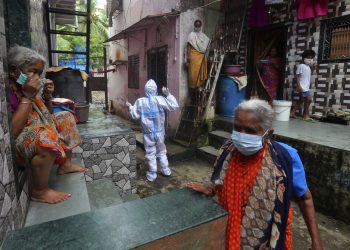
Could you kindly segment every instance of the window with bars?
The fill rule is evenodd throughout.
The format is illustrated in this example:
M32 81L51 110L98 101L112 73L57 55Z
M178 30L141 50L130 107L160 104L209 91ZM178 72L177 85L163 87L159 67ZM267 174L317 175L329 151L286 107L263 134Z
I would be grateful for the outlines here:
M321 27L319 49L319 59L318 57L320 63L325 63L350 61L350 15L335 18L323 20L321 23Z
M128 88L133 89L139 89L139 55L133 55L128 57Z

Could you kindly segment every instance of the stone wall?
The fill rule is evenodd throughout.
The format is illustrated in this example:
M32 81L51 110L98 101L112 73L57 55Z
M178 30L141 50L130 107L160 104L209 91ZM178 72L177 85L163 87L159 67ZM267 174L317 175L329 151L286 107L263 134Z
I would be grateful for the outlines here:
M9 129L10 114L8 107L7 96L5 95L8 81L7 76L7 64L6 60L7 48L16 44L33 48L47 58L48 57L47 42L45 33L44 20L43 0L19 1L8 1L0 0L0 102L0 192L0 247L7 232L16 228L19 228L23 226L29 203L29 185L30 179L28 173L28 169L24 170L18 169L13 162L13 152Z
M46 0L30 0L30 22L31 44L31 48L37 51L46 58L48 63L48 43L46 31L46 24L44 4L46 3Z
M1 144L0 151L0 249L7 232L16 228L22 227L25 217L28 205L28 181L26 181L24 185L25 189L19 190L17 186L18 182L16 178L17 171L14 166L12 158L13 157L10 140L9 121L8 105L6 95L7 69L6 54L6 37L4 11L4 1L0 0L0 45L1 43L0 52L0 146Z
M330 147L316 144L306 141L289 138L282 136L276 136L276 139L296 148L304 164L307 178L308 185L315 201L315 205L317 210L334 217L347 223L350 223L350 216L349 212L350 206L350 152L345 150Z
M136 193L136 141L134 132L122 133L115 135L96 137L83 137L83 144L73 149L73 158L82 160L81 164L87 168L88 170L85 175L86 182L89 182L103 178L110 178L115 184L121 195L127 195L132 193Z

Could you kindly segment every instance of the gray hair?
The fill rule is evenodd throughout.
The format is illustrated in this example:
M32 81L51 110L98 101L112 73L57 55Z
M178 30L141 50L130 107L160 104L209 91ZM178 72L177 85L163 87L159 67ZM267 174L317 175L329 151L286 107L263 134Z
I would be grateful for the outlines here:
M238 112L250 112L255 114L256 118L260 121L260 125L264 130L265 131L271 128L274 116L274 112L272 108L269 103L263 100L256 99L252 99L250 100L244 101L241 103L239 105L235 110L235 114L236 116Z
M45 65L46 61L45 58L37 52L29 48L20 46L13 46L15 47L11 47L8 53L8 62L9 66L15 66L18 68L22 69L27 67L35 63L39 60L43 62Z

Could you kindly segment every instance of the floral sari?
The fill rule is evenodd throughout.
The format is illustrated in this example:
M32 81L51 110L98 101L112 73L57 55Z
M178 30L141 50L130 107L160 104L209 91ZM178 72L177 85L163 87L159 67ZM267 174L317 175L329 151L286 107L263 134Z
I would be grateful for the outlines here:
M66 160L66 155L65 151L70 151L81 143L81 139L73 116L70 112L65 111L56 113L52 115L47 108L41 98L36 98L33 102L33 106L32 111L29 115L26 125L15 141L16 153L16 159L18 163L29 166L32 159L37 153L37 148L40 147L47 148L53 151L56 155L56 159L55 163L60 164ZM16 106L18 107L18 103L16 103L16 98L12 95L10 97L12 110L14 113Z

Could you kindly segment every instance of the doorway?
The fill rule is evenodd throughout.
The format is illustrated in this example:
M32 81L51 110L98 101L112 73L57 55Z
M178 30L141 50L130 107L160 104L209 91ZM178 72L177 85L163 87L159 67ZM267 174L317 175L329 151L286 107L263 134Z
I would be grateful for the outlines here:
M152 79L157 83L158 89L158 94L162 93L161 89L163 88L161 87L167 87L167 70L168 54L168 50L167 46L163 46L161 47L155 48L148 50L147 54L148 62L148 66L147 71L148 75L148 79Z
M261 64L268 56L272 47L276 48L277 52L277 57L279 57L279 64L277 76L277 86L275 99L279 100L283 98L283 94L285 75L286 57L287 49L288 27L284 25L277 26L271 26L267 28L250 30L248 34L248 39L247 68L247 72L249 77L246 94L247 100L252 96L257 95L261 99L272 101L272 99L265 86Z

